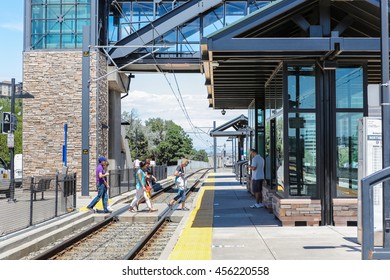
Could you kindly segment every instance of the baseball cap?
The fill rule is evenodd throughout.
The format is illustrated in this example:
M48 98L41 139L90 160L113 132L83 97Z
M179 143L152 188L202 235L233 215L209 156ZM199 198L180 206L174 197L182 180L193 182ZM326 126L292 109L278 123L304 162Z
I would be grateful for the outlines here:
M103 162L101 161L106 161L108 160L104 157L102 156L98 158L99 163Z

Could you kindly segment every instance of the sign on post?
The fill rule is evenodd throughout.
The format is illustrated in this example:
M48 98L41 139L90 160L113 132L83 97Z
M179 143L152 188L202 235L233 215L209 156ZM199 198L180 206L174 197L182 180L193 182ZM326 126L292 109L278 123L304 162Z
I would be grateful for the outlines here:
M3 112L3 116L2 129L2 133L5 134L9 133L11 130L11 113L9 112Z

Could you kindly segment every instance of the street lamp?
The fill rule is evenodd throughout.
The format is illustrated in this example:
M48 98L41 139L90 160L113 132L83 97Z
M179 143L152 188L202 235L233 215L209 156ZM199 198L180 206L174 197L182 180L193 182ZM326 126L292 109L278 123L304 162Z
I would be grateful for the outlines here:
M10 119L11 123L7 141L10 152L10 187L9 192L10 190L10 196L8 200L8 202L15 202L16 200L14 197L15 190L14 179L14 141L15 119L15 98L33 98L35 97L31 94L22 90L20 90L17 95L16 93L16 89L15 80L13 77L11 80L11 117Z

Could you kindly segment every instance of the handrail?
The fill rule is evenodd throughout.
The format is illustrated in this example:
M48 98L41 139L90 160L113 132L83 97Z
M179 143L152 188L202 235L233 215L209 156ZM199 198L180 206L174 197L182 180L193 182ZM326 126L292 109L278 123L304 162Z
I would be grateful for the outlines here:
M389 248L374 248L374 224L373 201L373 187L378 184L390 179L390 166L383 169L373 173L366 177L361 180L361 188L362 218L362 260L383 259L390 259L390 252ZM382 203L386 203L385 201Z

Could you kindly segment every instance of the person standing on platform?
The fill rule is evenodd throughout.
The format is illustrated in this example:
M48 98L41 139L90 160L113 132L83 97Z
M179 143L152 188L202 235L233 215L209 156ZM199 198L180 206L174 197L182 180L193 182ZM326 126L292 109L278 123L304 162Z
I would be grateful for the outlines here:
M146 190L146 176L145 171L148 166L145 162L140 162L139 164L140 168L137 172L136 177L136 194L132 202L131 203L129 211L135 213L138 209L138 204L142 197L143 198L144 198L147 205L149 209L149 212L153 212L159 210L152 207L149 197L147 195Z
M257 202L249 207L253 208L261 208L263 207L262 200L262 189L264 177L264 159L259 155L255 149L251 149L250 151L251 161L251 165L249 165L249 168L252 172L252 189L254 193L256 201Z
M175 178L175 183L177 187L178 191L178 193L168 204L169 207L172 207L176 201L180 198L181 198L182 210L190 210L185 206L186 192L186 184L187 184L185 176L185 171L184 169L189 163L188 159L182 159L181 164L177 166L177 167L174 174Z
M108 160L104 157L99 157L98 161L99 163L96 169L96 181L98 192L97 196L95 197L87 207L88 210L94 211L93 209L100 199L102 199L103 205L103 212L106 213L110 213L112 212L107 209L107 202L106 198L107 194L107 188L105 184L105 178L108 177L108 173L105 172L104 169L105 162Z

